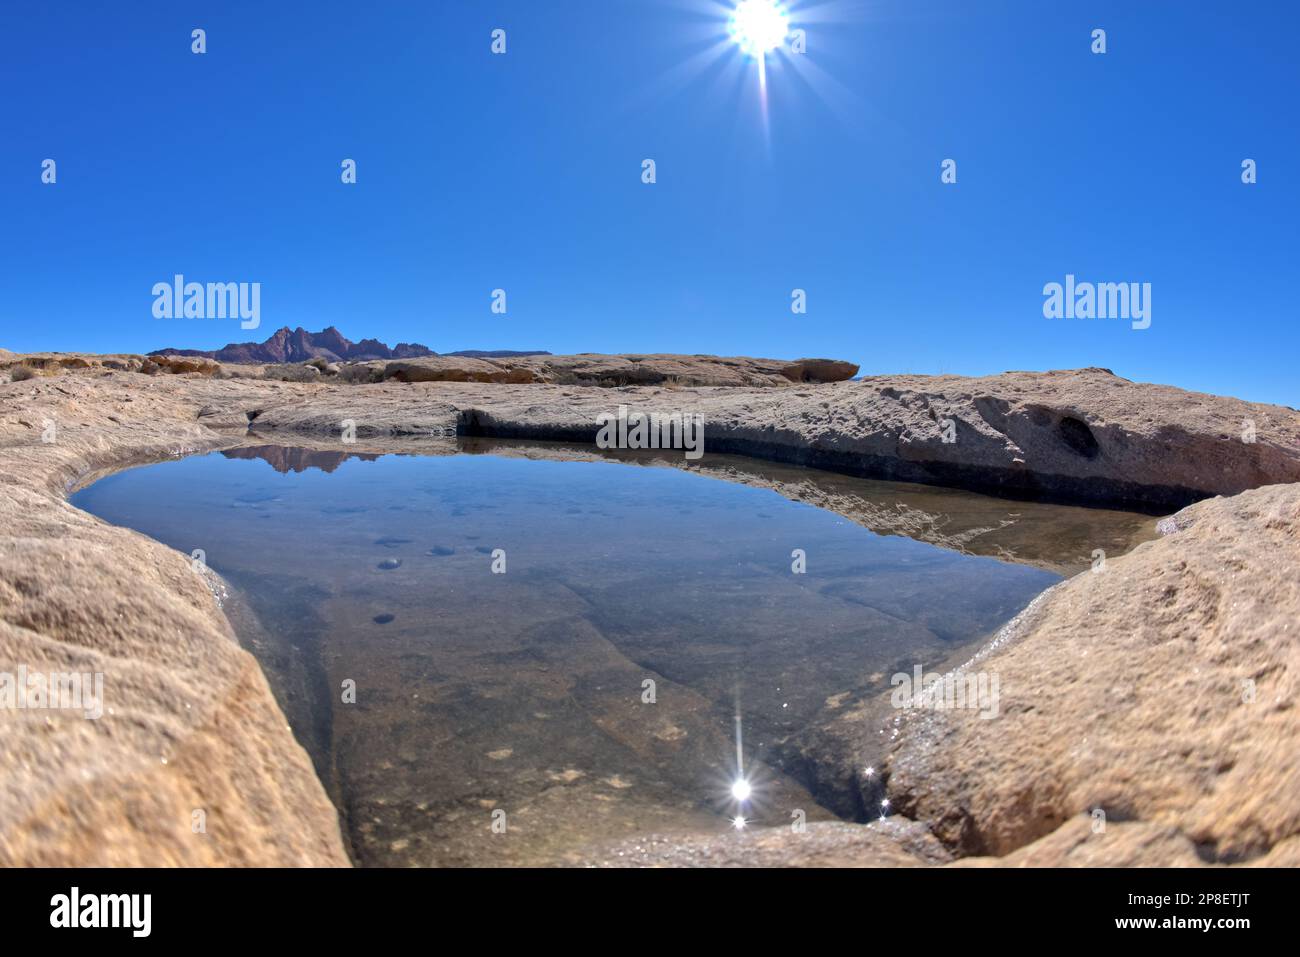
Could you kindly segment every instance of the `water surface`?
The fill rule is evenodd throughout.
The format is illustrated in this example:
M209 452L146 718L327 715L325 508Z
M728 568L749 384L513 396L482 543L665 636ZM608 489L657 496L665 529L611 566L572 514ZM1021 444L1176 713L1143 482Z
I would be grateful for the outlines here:
M197 548L237 592L229 612L242 639L259 658L294 730L337 804L354 856L363 864L502 864L558 861L580 846L653 831L728 828L738 809L728 790L737 773L735 716L741 714L743 772L757 787L744 812L753 826L787 824L795 807L814 819L832 817L787 769L790 742L845 704L887 691L891 673L936 665L993 632L1060 576L1046 569L953 551L903 536L874 534L855 520L784 497L756 480L722 482L697 471L605 461L567 461L508 454L370 455L263 446L163 463L115 474L74 495L73 503L113 523L135 528L190 555ZM1122 542L1134 529L1114 513L1050 509L1039 514L1079 532L1079 543L1036 544L1047 568L1068 565L1062 549L1087 552L1088 541ZM835 477L828 487L884 506L905 493L970 513L971 496ZM966 526L1003 534L1029 506L980 498L985 514ZM492 832L493 812L505 812L506 833ZM784 467L785 481L822 474ZM795 549L805 556L806 572L792 570Z

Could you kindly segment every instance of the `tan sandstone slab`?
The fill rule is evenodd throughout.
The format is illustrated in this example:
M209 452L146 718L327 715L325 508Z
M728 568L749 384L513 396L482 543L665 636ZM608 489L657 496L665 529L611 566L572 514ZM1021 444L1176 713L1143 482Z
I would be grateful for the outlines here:
M1011 855L1079 816L1100 811L1108 822L1144 822L1177 831L1204 861L1230 863L1255 860L1300 833L1300 717L1295 706L1300 685L1300 485L1273 486L1200 503L1181 512L1174 532L1055 587L1007 629L1003 638L969 665L969 670L999 676L1000 715L987 721L971 710L905 710L888 768L888 792L900 811L929 821L946 845L963 854Z

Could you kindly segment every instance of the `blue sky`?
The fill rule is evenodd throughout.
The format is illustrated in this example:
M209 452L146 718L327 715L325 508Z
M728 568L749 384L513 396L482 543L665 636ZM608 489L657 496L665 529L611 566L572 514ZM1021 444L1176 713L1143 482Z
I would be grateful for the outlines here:
M9 91L0 103L0 346L15 350L145 351L167 345L210 349L297 325L435 348L539 348L557 352L675 352L852 358L867 372L982 373L1102 365L1126 377L1300 406L1297 378L1297 69L1293 46L1300 18L1296 3L873 0L789 3L791 25L807 30L807 53L769 55L767 127L760 109L756 64L724 41L728 5L712 0L449 0L445 2L186 3L170 2L6 4L0 16L0 52ZM179 272L192 280L261 282L261 329L245 333L234 320L154 319L151 287ZM1042 287L1070 273L1088 281L1152 283L1152 327L1135 332L1127 321L1045 320ZM1258 184L1241 184L1242 159L1258 161ZM340 183L342 159L357 160L358 183ZM192 28L207 30L207 53L190 53ZM57 160L57 184L40 183L42 159ZM490 53L492 29L506 29L507 54ZM792 289L807 290L807 314L790 312ZM957 160L957 184L939 182L944 158ZM490 311L494 288L507 290L507 315ZM1107 30L1107 53L1092 54L1090 32ZM642 159L656 160L657 183L641 183Z

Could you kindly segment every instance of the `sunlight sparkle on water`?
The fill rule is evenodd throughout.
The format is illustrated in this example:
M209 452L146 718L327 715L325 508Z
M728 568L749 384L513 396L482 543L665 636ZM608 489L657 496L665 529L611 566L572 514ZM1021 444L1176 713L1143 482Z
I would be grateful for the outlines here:
M751 795L752 791L750 783L743 778L739 778L732 784L732 795L738 801L743 802L748 800Z

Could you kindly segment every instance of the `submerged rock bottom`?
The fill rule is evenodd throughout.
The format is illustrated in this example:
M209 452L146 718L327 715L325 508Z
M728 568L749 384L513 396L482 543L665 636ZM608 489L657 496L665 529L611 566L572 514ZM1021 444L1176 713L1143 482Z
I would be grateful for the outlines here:
M412 442L403 455L375 456L251 446L117 474L75 495L74 505L186 552L200 545L206 563L234 586L226 613L263 665L280 703L338 807L353 857L365 865L555 864L579 847L651 832L725 832L742 817L746 828L880 816L878 780L857 782L860 769L883 758L888 738L869 731L888 717L840 722L846 736L821 732L831 715L866 712L897 675L931 670L996 629L1059 575L1033 566L962 553L957 540L989 550L1023 547L1042 564L1074 563L1090 544L1131 535L1139 520L1122 513L1021 505L934 489L917 490L785 469L804 493L833 481L840 503L875 498L923 534L942 526L946 549L900 536L875 535L837 513L795 502L762 483L739 480L746 463L715 456L708 472L665 467L658 459L573 460L559 447L456 445L436 450ZM753 793L738 800L730 789L739 777ZM912 504L920 494L929 505L928 523Z

